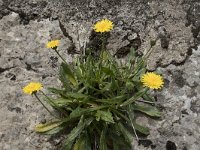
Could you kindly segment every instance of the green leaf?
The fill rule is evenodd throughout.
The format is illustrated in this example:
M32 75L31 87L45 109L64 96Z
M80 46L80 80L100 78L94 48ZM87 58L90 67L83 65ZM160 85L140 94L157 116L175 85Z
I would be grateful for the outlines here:
M80 61L77 65L77 67L75 71L77 72L75 72L77 77L80 78L83 76L84 76L84 69L82 65L80 63Z
M114 90L119 89L118 80L117 82L113 76L111 79L111 86L109 90L112 91L116 91Z
M70 150L73 144L75 139L83 132L84 128L90 125L93 120L93 118L88 118L90 119L85 119L85 120L84 122L77 125L77 127L73 128L70 133L69 133L65 142L64 141L64 145L63 149L66 150Z
M110 52L109 54L107 50L105 50L102 52L100 57L101 57L103 61L105 61L109 60L111 56L110 57Z
M144 99L148 101L154 102L155 101L154 97L153 97L149 94L147 93L143 95L143 99Z
M65 105L73 103L74 102L70 99L62 98L57 98L59 99L55 99L54 102L55 103L59 106L65 106Z
M61 69L64 74L65 79L68 80L75 86L77 85L77 82L74 76L74 75L71 70L68 64L64 63L61 64Z
M50 87L49 86L48 91L49 91L55 94L58 94L63 95L64 94L64 90Z
M73 150L91 150L91 145L90 140L87 134L88 133L83 133L80 137L76 142L74 145L74 146Z
M113 77L114 75L113 71L111 69L107 67L102 67L102 70L105 74Z
M112 137L113 141L113 146L112 150L132 150L131 145L127 142L124 140L123 135L121 139L121 137L117 137L116 134L113 139Z
M83 99L88 97L89 96L81 93L78 93L68 92L66 95L73 98L78 99Z
M119 129L120 129L122 134L123 134L124 137L127 142L130 143L130 146L133 141L133 137L134 138L130 132L125 128L123 124L119 122L118 125Z
M134 106L133 104L133 109L144 113L150 116L155 117L161 117L161 113L156 107L148 106L144 106L136 104Z
M134 47L131 47L130 50L130 52L128 56L129 56L129 61L130 61L136 57L136 51Z
M146 67L146 63L144 59L137 57L136 62L137 63L135 63L133 68L134 68L132 77L133 77L138 74L138 73L141 69L145 69Z
M104 85L102 89L101 90L102 93L106 92L104 91L109 91L111 93L117 90L118 88L119 90L118 82L119 81L117 81L112 77L111 76L111 81L109 82L104 82Z
M85 113L90 111L88 110L90 109L85 108L82 108L78 107L70 113L70 118L74 118L79 117Z
M110 64L111 69L115 75L119 75L120 73L117 63L115 61L111 61L113 62Z
M71 112L70 117L71 118L75 118L79 117L84 114L90 113L94 111L102 109L108 107L106 106L98 106L100 107L88 108L82 108L78 107L74 110Z
M112 98L104 99L95 99L95 101L104 103L109 104L114 104L112 105L117 104L121 102L126 99L127 96L125 95L120 95L122 96L117 96Z
M60 126L54 128L48 131L44 132L44 134L49 135L53 135L58 133L64 129L65 127L60 125Z
M64 71L62 67L60 67L59 72L59 78L62 83L62 84L65 89L66 90L70 90L71 89L69 80L67 79Z
M40 132L41 133L46 132L50 130L52 130L52 129L57 127L63 123L62 121L56 121L47 123L43 124L40 124L36 125L35 130L36 132Z
M135 122L133 122L133 124L136 130L145 135L149 135L149 128L145 127L140 125Z
M117 141L113 142L113 150L121 150L119 146L116 142Z
M108 123L115 123L113 119L112 113L110 111L106 111L98 110L95 116L96 116L96 120L98 121L102 120L107 122Z
M103 92L108 91L111 89L112 83L108 82L107 83L103 83L105 84L101 90L99 91ZM101 87L100 86L100 88L101 88Z
M126 101L124 102L120 105L121 107L126 106L133 103L134 101L141 97L146 93L147 89L144 89L138 92L132 97Z
M54 99L53 99L50 97L46 95L45 96L43 99L55 109L60 110L60 108L58 104L56 103L55 103Z
M128 90L132 90L134 87L135 86L133 82L129 81L127 81L126 84L126 86Z
M78 88L80 89L76 92L79 93L83 93L85 89L86 91L87 87L85 86L81 87L83 88ZM79 82L79 84L85 84L83 82Z
M136 73L135 75L134 73L134 77L133 80L135 81L139 81L141 76L144 74L145 74L146 70L146 68L143 68L139 69Z
M133 108L132 110L130 105L127 106L127 111L130 122L134 132L135 132L134 122L133 124L134 121L134 116L135 118L134 113Z
M119 127L117 123L113 125L112 128L109 128L108 133L109 134L105 136L108 136L112 139L113 143L112 141L113 146L113 150L131 150L131 148L130 143L129 143L126 141L125 141L122 133L120 128Z
M129 56L128 59L128 63L129 69L131 69L131 65L132 67L135 62L136 54L136 53L135 49L132 47L131 46L130 52L128 56Z
M106 137L106 133L107 129L105 126L101 133L100 140L100 150L107 150Z

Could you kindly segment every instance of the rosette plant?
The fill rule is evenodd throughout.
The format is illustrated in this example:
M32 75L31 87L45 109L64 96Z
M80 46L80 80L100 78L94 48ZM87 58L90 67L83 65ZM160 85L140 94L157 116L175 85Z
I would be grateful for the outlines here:
M163 85L163 80L161 76L154 73L147 73L146 64L146 55L142 57L137 57L134 48L131 48L128 56L129 60L125 63L121 63L114 57L102 46L100 54L98 58L94 58L91 51L87 48L87 56L81 55L70 64L69 65L56 49L60 42L57 40L48 43L47 47L52 48L60 57L63 61L60 66L59 76L62 83L62 86L58 88L53 87L47 89L55 96L51 97L40 90L31 91L41 103L42 102L37 95L37 92L42 92L44 96L43 100L51 106L56 111L50 112L53 114L54 120L44 124L40 124L36 126L35 130L40 133L49 134L66 134L66 139L62 140L64 150L117 150L127 150L131 149L132 144L134 137L138 138L137 133L148 135L150 130L146 127L142 126L136 121L137 114L138 112L151 117L160 117L161 115L160 111L153 105L154 101L153 97L149 93L149 89L160 89ZM109 32L113 27L113 23L106 19L96 23L94 27L94 30L103 36L104 32ZM44 107L49 111L47 107Z

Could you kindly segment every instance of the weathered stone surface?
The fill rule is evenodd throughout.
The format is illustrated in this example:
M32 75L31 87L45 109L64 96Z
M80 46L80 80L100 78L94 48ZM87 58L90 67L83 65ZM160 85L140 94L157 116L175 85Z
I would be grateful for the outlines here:
M0 106L0 128L1 126L0 135L0 149L10 150L33 149L53 149L45 136L41 137L33 132L33 128L37 123L46 121L44 120L49 117L48 112L43 109L41 105L37 102L35 98L28 95L23 94L22 87L30 81L40 81L46 86L60 85L57 80L58 66L59 62L58 63L57 55L49 49L45 48L45 43L52 38L62 38L62 45L58 48L62 51L63 57L64 55L69 62L73 59L68 55L66 50L70 45L70 40L63 35L60 29L58 21L53 21L51 22L47 19L39 22L35 21L30 21L30 24L26 25L21 25L19 15L15 13L11 13L11 14L2 18L0 24L0 47L1 51L0 56L0 85L1 89L0 98L1 101Z
M157 41L153 51L149 59L149 69L153 70L158 66L166 66L172 63L177 64L184 62L191 48L198 44L199 36L199 4L198 0L192 0L188 1L184 0L166 0L162 1L158 0L154 1L138 0L134 1L130 0L120 1L122 0L94 1L79 0L73 1L70 0L66 1L58 1L52 0L48 1L44 0L33 0L28 2L24 0L4 0L2 6L3 10L13 11L19 14L21 23L26 24L35 19L40 20L43 18L50 18L51 20L58 19L65 31L65 36L68 36L74 44L76 50L79 51L89 39L91 28L91 24L102 18L109 18L115 23L115 29L110 36L107 47L115 54L126 55L131 46L132 46L142 52L146 51L150 45L150 41ZM2 12L1 15L6 14Z
M193 53L189 59L181 66L170 65L165 68L158 68L158 72L162 73L169 84L165 86L161 92L157 92L155 93L157 100L157 105L162 106L163 110L163 116L162 120L158 121L153 121L150 119L145 123L150 125L151 130L152 128L151 134L147 138L153 142L149 147L153 146L155 150L165 149L165 146L167 150L175 149L180 150L186 149L189 150L195 150L199 149L200 145L199 138L200 140L200 130L199 126L200 120L199 114L200 115L199 103L200 99L200 92L199 90L200 86L199 82L200 78L200 67L196 64L200 64L200 45L197 49L193 49ZM148 148L140 147L138 148L136 145L136 150L144 149L148 149ZM169 143L172 142L170 149Z
M36 124L50 118L48 114L37 101L33 97L23 94L21 88L30 81L39 81L43 83L45 87L54 85L59 86L59 82L57 79L57 72L60 61L52 51L45 48L46 42L51 39L61 39L62 44L59 49L63 55L68 61L72 61L73 54L79 53L85 46L98 46L92 34L92 24L102 18L110 18L114 23L116 28L107 36L107 48L114 54L120 58L124 57L128 52L131 46L137 49L139 55L146 52L150 46L150 41L157 41L155 45L148 61L148 66L151 71L158 68L158 72L163 73L166 80L164 89L155 93L157 100L157 105L163 109L163 118L159 120L153 120L142 117L137 119L140 120L151 128L151 134L145 139L140 139L140 142L135 141L134 150L148 150L152 149L159 150L164 149L171 150L175 149L186 150L198 150L200 146L199 139L200 132L199 128L200 124L200 98L200 67L198 66L200 58L200 46L197 50L197 47L200 43L200 4L199 0L153 0L127 0L123 1L119 0L94 0L90 1L82 0L33 0L29 1L21 0L0 0L0 87L1 91L0 96L0 149L6 150L37 149L56 149L56 145L60 143L60 139L41 136L35 133L33 129Z

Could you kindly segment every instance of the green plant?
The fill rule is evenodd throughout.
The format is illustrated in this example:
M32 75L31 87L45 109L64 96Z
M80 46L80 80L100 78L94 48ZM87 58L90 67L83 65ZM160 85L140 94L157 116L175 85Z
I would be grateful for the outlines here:
M121 63L106 50L102 49L99 58L94 58L89 50L88 55L86 56L81 56L75 59L70 65L64 60L55 47L53 48L63 61L60 67L59 76L63 86L59 88L52 87L47 89L54 94L54 98L47 95L40 90L44 96L44 100L55 109L53 116L55 116L55 121L37 125L35 129L38 132L46 134L56 134L62 132L66 132L67 134L66 138L63 142L63 149L68 150L94 150L98 149L103 150L111 149L116 150L126 150L131 149L131 145L135 134L137 138L137 131L147 136L149 133L149 128L139 125L135 120L136 116L136 112L140 112L151 117L160 117L161 114L157 108L151 105L154 101L152 97L150 96L148 87L144 87L140 79L142 75L146 73L146 57L137 57L134 48L131 48L127 63ZM41 101L37 95L35 88L30 94L34 94L37 99ZM66 128L71 132L67 133ZM141 103L141 98L144 103Z

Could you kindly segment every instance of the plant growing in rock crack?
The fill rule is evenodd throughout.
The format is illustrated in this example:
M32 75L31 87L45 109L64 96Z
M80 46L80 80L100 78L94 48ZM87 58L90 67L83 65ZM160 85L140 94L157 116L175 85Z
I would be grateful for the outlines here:
M54 98L47 95L41 90L42 86L40 83L32 82L23 89L25 93L35 95L49 113L55 117L55 120L44 124L38 124L35 129L39 133L49 134L66 133L66 138L63 142L63 149L68 150L94 150L98 149L103 150L111 149L118 150L124 149L125 150L131 149L132 142L135 134L137 138L137 132L147 135L149 134L149 128L139 125L136 121L135 113L138 111L146 115L153 117L160 117L160 113L156 107L152 105L154 100L149 93L149 89L160 89L163 85L163 80L161 76L152 72L150 73L146 72L146 60L149 53L148 53L142 57L137 57L135 50L131 47L128 63L120 63L102 46L101 52L98 59L93 57L90 50L88 50L87 56L82 55L76 59L69 65L56 49L60 42L59 40L48 42L47 47L53 49L60 57L63 61L60 67L60 71L59 73L62 84L62 88L48 88L49 91L54 94ZM96 23L94 27L94 30L103 36L104 32L109 32L113 27L113 23L106 19ZM36 93L41 92L44 96L43 100L56 110L54 112L50 111Z

